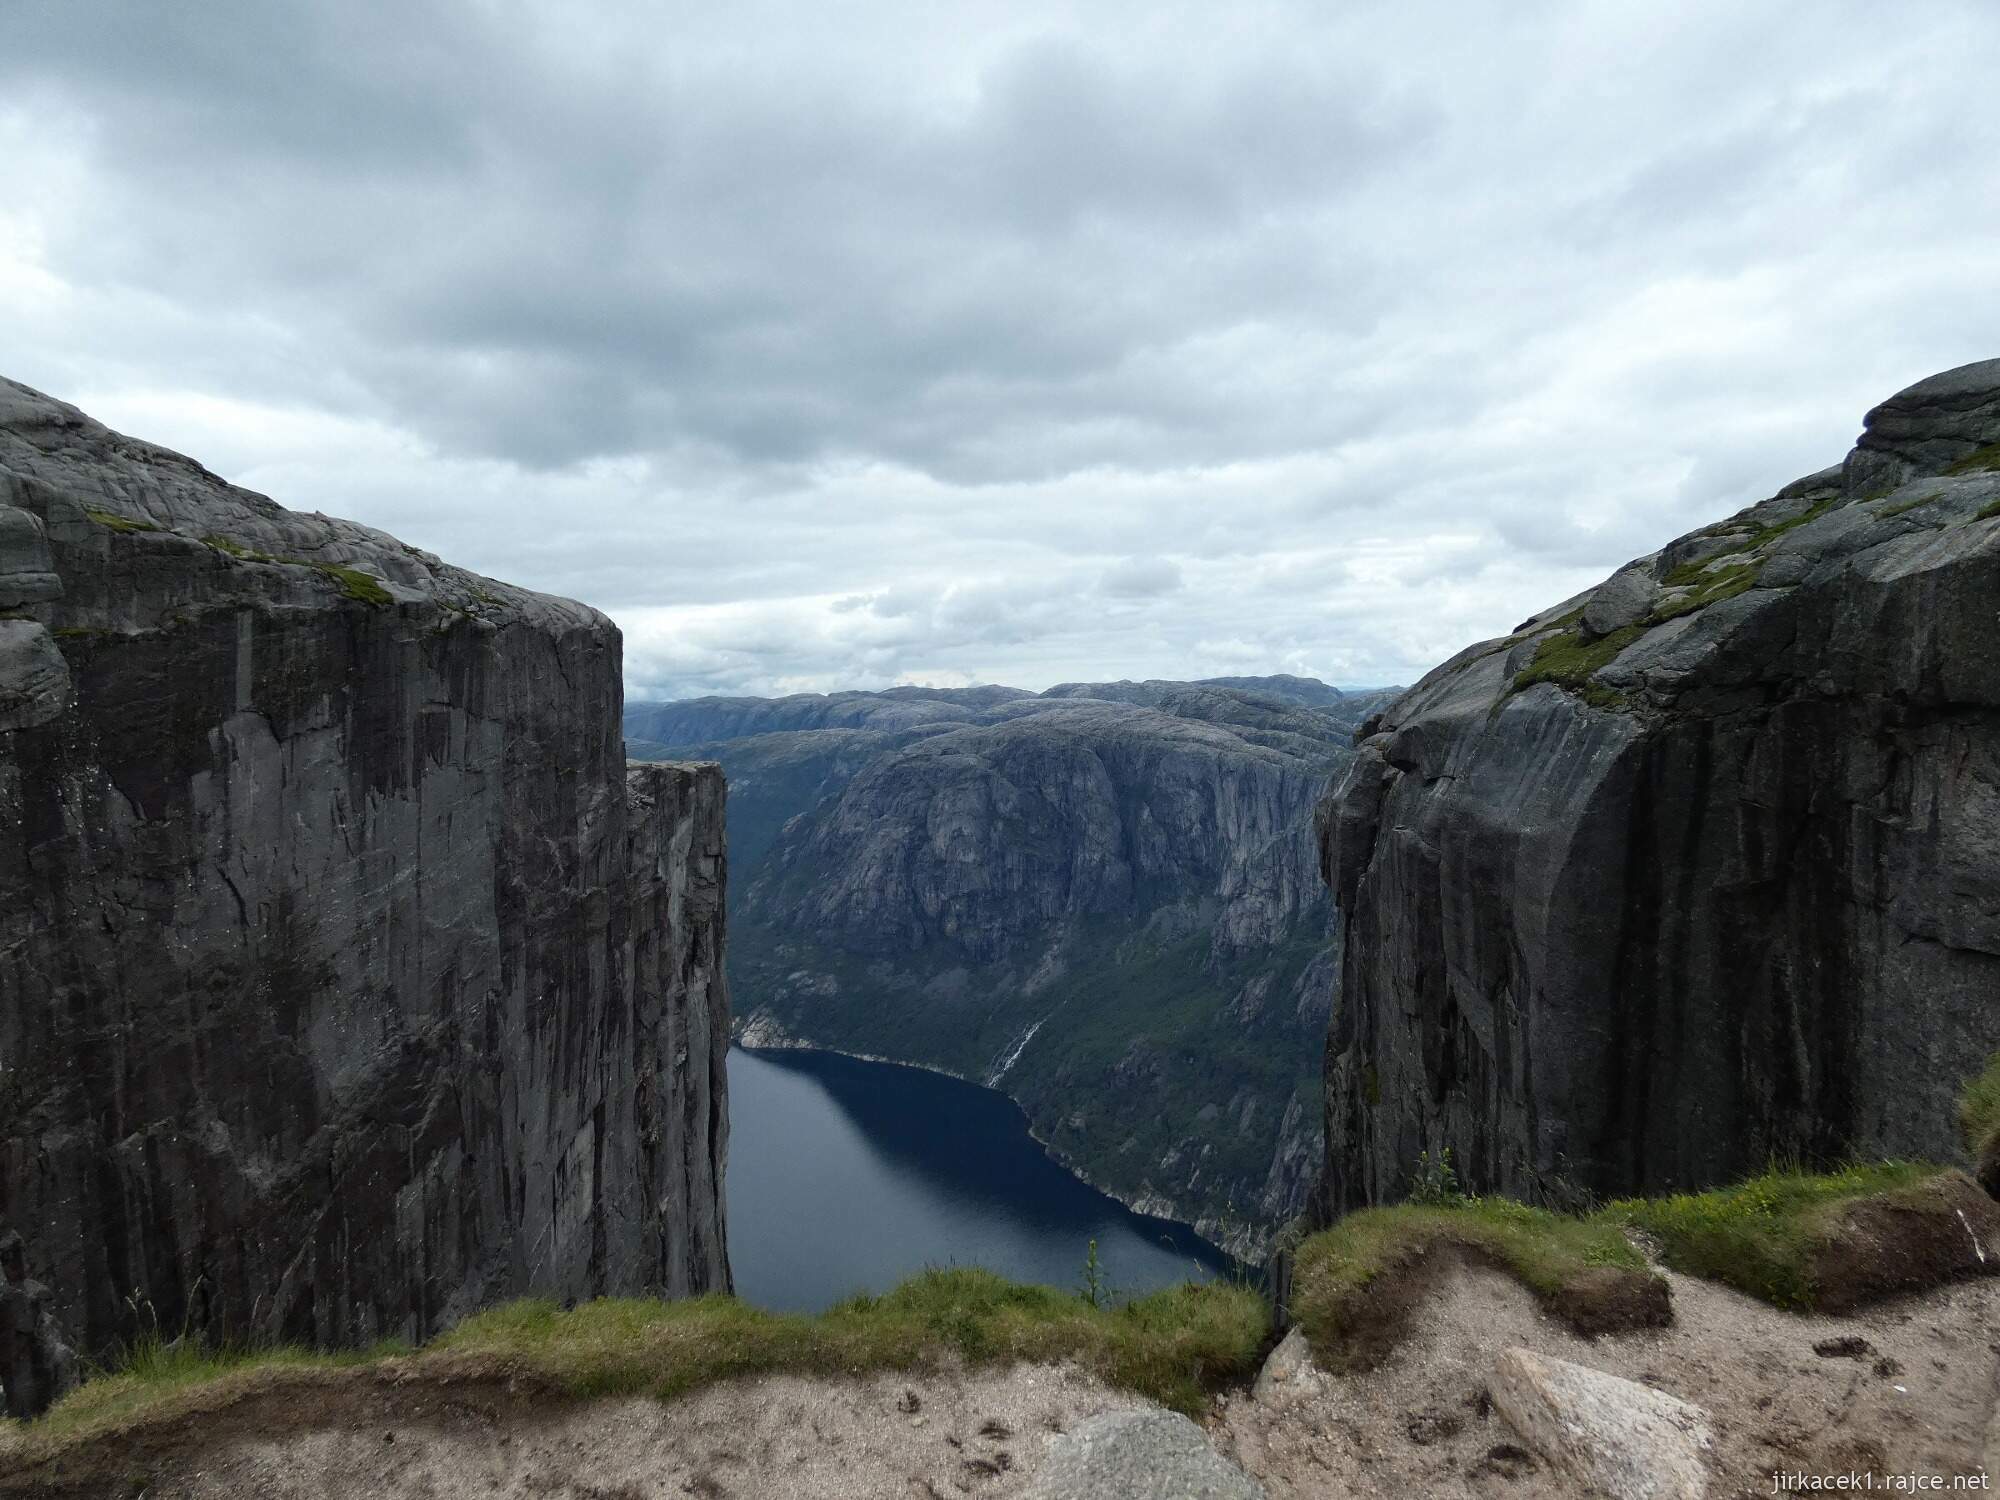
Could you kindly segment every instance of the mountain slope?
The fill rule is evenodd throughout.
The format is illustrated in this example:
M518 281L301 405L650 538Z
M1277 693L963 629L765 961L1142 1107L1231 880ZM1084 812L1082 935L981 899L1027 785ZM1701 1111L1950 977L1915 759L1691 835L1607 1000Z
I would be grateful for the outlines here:
M791 1040L938 1067L1005 1089L1024 1106L1040 1138L1093 1182L1155 1212L1191 1220L1236 1249L1255 1249L1269 1225L1297 1211L1318 1165L1319 1063L1335 967L1329 905L1316 877L1309 811L1328 776L1347 759L1353 726L1375 702L1292 677L1227 685L1161 682L1064 685L1037 696L1009 689L915 690L630 706L627 725L661 753L718 757L731 777L732 850L742 876L733 924L733 979L744 1038L766 1044Z

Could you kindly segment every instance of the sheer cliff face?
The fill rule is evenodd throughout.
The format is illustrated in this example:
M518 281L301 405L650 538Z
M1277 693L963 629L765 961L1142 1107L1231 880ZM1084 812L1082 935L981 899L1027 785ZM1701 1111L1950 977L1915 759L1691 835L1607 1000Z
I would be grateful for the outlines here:
M1320 810L1324 873L1348 922L1342 994L1328 1038L1326 1211L1401 1194L1419 1151L1447 1148L1473 1188L1528 1192L1655 1190L1714 1181L1784 1154L1819 1160L1849 1151L1952 1157L1954 1091L2000 1039L2000 360L1934 376L1877 408L1847 461L1624 569L1598 588L1444 664L1371 723L1354 765Z
M20 386L0 384L0 1216L20 1230L70 1332L92 1352L146 1327L333 1343L430 1332L484 1301L511 1293L700 1292L728 1286L721 1208L727 999L721 974L722 784L715 767L626 767L620 727L620 635L591 609L475 577L357 524L292 513Z
M1003 1089L1023 1105L1038 1135L1091 1182L1153 1211L1189 1220L1232 1249L1254 1253L1266 1228L1299 1210L1320 1160L1318 1062L1333 971L1329 903L1316 875L1309 811L1366 709L1321 684L1281 678L1268 684L1069 683L1039 696L994 688L636 706L627 713L631 732L719 736L680 753L716 754L730 770L744 877L735 962L746 1040L762 1045L792 1040L939 1067Z

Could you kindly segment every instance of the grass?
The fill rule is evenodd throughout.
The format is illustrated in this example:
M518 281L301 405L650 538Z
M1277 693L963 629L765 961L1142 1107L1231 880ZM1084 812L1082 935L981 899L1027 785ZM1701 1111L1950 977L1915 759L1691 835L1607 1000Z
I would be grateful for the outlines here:
M333 580L340 586L344 596L375 607L389 608L395 601L380 579L362 570L333 564L307 563Z
M88 519L115 532L124 533L159 531L159 527L147 521L137 520L99 509L87 509L85 513Z
M1941 490L1933 490L1907 501L1883 509L1879 514L1881 518L1888 518L1902 515L1919 508L1930 504L1944 497L1945 492Z
M1815 1304L1812 1258L1831 1208L1848 1200L1913 1186L1937 1173L1935 1166L1893 1161L1818 1173L1780 1167L1726 1188L1660 1198L1622 1200L1607 1205L1597 1217L1605 1223L1642 1230L1658 1242L1664 1263L1677 1271L1725 1283L1782 1308L1807 1309Z
M1981 1157L2000 1144L2000 1053L1996 1053L1981 1072L1970 1080L1960 1096L1959 1118L1968 1146L1976 1157Z
M1519 692L1542 682L1549 682L1576 693L1600 707L1616 707L1623 702L1622 696L1607 688L1590 685L1588 680L1647 630L1645 625L1631 625L1589 642L1575 629L1564 630L1543 640L1528 665L1515 677L1511 692Z
M1958 475L1982 472L2000 472L2000 442L1980 448L1947 468L1944 472L1949 475Z
M1368 1363L1399 1335L1399 1289L1395 1284L1438 1248L1466 1250L1511 1274L1555 1311L1596 1274L1608 1268L1640 1286L1652 1280L1644 1258L1612 1220L1559 1214L1501 1198L1463 1198L1441 1205L1404 1204L1358 1210L1303 1242L1296 1255L1292 1309L1321 1360L1335 1366L1352 1363L1357 1350Z
M817 1316L770 1314L726 1295L676 1301L637 1298L600 1299L566 1310L544 1300L518 1300L469 1319L419 1352L393 1342L362 1351L329 1354L290 1347L201 1351L184 1342L144 1345L117 1369L88 1380L34 1425L12 1429L41 1452L112 1433L184 1406L193 1396L222 1400L275 1374L366 1368L395 1358L398 1378L520 1380L575 1399L633 1394L668 1398L723 1379L774 1372L829 1376L932 1367L956 1358L969 1364L1074 1361L1106 1380L1182 1411L1199 1413L1216 1386L1253 1374L1269 1327L1269 1311L1259 1294L1236 1284L1181 1285L1115 1306L1094 1307L1076 1293L1016 1284L979 1268L930 1269L881 1296L857 1296Z
M201 539L207 545L237 560L312 568L334 581L346 597L371 606L385 608L393 605L394 599L380 579L360 569L292 557L277 557L248 547L232 538L219 534L208 534Z
M1996 500L1986 506L1972 518L1976 521L1982 521L2000 518L2000 498Z

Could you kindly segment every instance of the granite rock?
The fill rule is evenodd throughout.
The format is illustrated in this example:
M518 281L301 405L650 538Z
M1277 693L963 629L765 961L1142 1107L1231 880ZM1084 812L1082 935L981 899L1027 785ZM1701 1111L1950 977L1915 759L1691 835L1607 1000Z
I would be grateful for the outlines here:
M1564 610L1544 611L1512 636L1463 650L1384 710L1320 810L1322 866L1348 934L1327 1059L1328 1158L1317 1212L1401 1197L1419 1152L1448 1148L1468 1189L1561 1199L1707 1186L1784 1158L1828 1162L1850 1153L1956 1159L1955 1092L2000 1041L2000 448L2000 360L1926 380L1876 408L1849 459L1663 550L1649 566L1658 594L1651 614L1599 639Z
M619 631L595 610L474 576L368 527L284 508L22 386L0 380L0 578L54 576L0 634L0 1198L81 1354L94 1357L155 1326L215 1340L273 1338L328 1345L427 1335L496 1297L727 1289L721 1190L725 1146L721 778L715 767L627 767L622 748Z

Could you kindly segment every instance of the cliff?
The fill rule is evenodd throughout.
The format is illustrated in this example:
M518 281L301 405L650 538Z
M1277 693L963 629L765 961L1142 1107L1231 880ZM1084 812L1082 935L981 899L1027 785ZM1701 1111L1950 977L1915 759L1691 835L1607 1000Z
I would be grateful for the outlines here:
M17 1228L61 1322L88 1354L150 1330L334 1344L428 1334L497 1296L727 1288L721 1192L725 1145L722 779L715 766L627 766L622 749L619 632L594 610L474 576L367 527L285 509L19 385L0 384L0 1219Z
M1308 813L1371 702L1293 677L1231 685L1171 682L1066 684L1038 696L1004 688L801 695L781 700L712 699L628 709L630 733L714 735L670 752L718 757L729 770L739 880L734 979L745 1040L764 1045L798 1042L936 1067L1004 1090L1024 1107L1039 1138L1089 1181L1149 1211L1187 1220L1233 1250L1255 1254L1268 1227L1298 1211L1320 1162L1318 1067L1335 964L1328 903L1316 875Z
M1420 1152L1447 1148L1471 1188L1550 1197L1675 1189L1759 1168L1773 1155L1823 1162L1851 1151L1953 1159L1951 1097L2000 1041L2000 360L1926 379L1875 409L1846 461L1623 568L1601 586L1443 664L1367 725L1355 761L1320 810L1323 873L1347 919L1342 987L1327 1045L1327 1162L1321 1212L1400 1195Z

